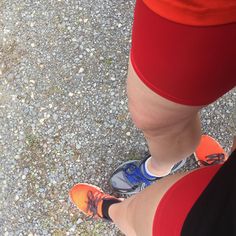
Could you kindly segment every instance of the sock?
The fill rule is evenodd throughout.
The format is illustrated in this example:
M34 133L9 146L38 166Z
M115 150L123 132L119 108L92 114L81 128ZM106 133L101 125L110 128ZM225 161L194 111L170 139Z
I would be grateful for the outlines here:
M145 162L144 169L149 176L154 177L158 177L156 176L149 171L148 168L148 162L150 161L151 157L151 155Z
M148 162L149 162L151 157L150 157L142 164L141 169L142 172L145 177L151 180L159 177L161 176L157 176L151 173L148 169Z
M103 218L108 219L106 220L112 221L112 220L109 215L108 212L109 208L112 204L119 203L122 201L120 200L115 198L111 198L109 199L105 199L103 200L102 209Z
M142 171L144 175L145 176L150 179L151 178L161 178L166 176L169 175L172 170L177 168L180 164L182 166L183 161L178 162L171 167L169 173L166 173L166 174L162 176L158 176L152 173L148 170L148 163L150 160L151 156L144 162L143 166ZM177 166L176 168L174 167Z

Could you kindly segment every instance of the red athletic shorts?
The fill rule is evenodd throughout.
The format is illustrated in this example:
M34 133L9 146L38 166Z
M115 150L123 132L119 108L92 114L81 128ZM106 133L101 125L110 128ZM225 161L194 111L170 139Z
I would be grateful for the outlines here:
M216 100L236 85L236 23L213 26L193 26L176 23L161 17L146 6L143 0L137 0L135 11L132 37L131 60L133 66L137 74L144 83L151 89L158 94L174 102L187 105L198 106L206 105Z
M222 165L213 166L202 168L196 170L187 175L174 184L166 193L162 198L156 210L156 211L153 223L153 236L177 236L181 235L181 231L185 220L192 207L202 193L215 175L218 171Z

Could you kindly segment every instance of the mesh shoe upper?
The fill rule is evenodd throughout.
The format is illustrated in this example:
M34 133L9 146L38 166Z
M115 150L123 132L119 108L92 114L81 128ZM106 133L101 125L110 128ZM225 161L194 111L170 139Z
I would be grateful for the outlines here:
M199 165L202 166L207 166L216 164L220 164L224 163L227 159L228 158L227 154L220 144L212 137L207 135L202 135L199 146L197 148L195 152L195 158Z
M110 179L110 184L114 190L115 191L124 194L133 194L139 192L143 189L150 185L162 177L155 177L148 175L146 171L145 170L145 164L146 160L151 156L149 155L143 160L134 160L128 161L124 163L115 170ZM171 170L172 173L182 167L186 160L177 163Z

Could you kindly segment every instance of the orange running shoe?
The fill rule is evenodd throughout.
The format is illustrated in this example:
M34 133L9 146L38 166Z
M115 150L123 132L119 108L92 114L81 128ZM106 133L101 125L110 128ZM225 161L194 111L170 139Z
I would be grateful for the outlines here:
M195 154L195 158L199 165L202 166L207 166L211 165L220 164L224 163L227 159L228 157L226 153L220 144L213 138L207 135L202 135L199 146L197 148L194 154Z
M116 202L120 202L120 200L108 194L106 194L99 188L93 185L88 184L84 183L79 183L81 184L77 184L71 188L69 192L69 196L71 200L72 203L77 206L77 208L81 211L86 215L92 218L97 219L99 218L108 219L107 217L103 215L102 207L104 200L115 200Z

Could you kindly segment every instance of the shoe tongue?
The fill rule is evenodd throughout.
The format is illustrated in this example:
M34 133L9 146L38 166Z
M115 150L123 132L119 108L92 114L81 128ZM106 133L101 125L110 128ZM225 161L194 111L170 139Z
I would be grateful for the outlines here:
M103 217L102 209L102 205L103 201L102 200L98 202L97 209L97 215L101 217Z

